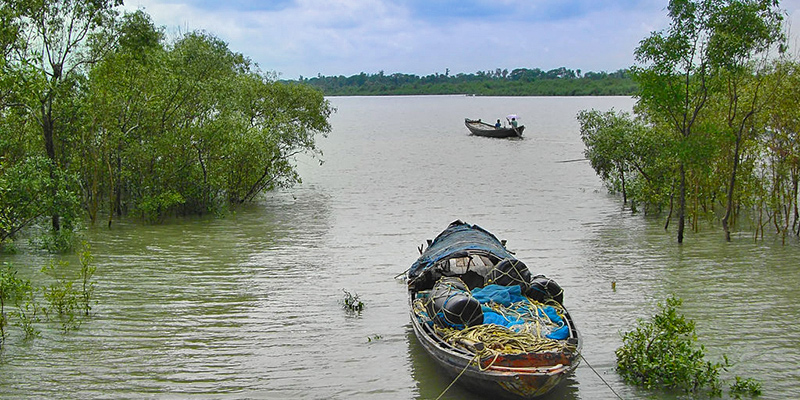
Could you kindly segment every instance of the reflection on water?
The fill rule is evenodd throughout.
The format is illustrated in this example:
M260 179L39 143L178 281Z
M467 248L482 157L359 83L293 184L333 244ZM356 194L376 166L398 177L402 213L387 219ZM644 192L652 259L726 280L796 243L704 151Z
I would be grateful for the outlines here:
M631 329L636 319L652 314L656 303L672 293L684 299L683 311L697 321L697 330L710 358L718 361L724 352L736 363L729 374L759 378L764 384L764 399L800 398L800 322L796 305L800 254L796 241L784 246L770 240L754 243L745 233L727 244L718 228L707 227L678 246L672 232L663 232L663 220L629 215L614 196L608 196L587 162L573 162L583 156L575 114L582 109L630 109L634 101L627 98L494 98L446 96L431 97L334 98L333 134L320 142L326 163L298 159L304 183L223 218L186 219L152 227L123 222L108 229L96 226L87 232L98 269L94 316L69 335L48 331L32 342L24 342L14 329L0 357L0 398L182 398L435 399L450 385L417 343L410 328L404 282L393 279L417 258L416 248L458 218L482 226L508 242L509 249L534 270L556 279L566 291L565 301L584 337L585 363L547 399L603 399L615 397L589 365L624 398L673 399L679 395L639 390L621 383L614 371L614 351L621 343L620 332ZM469 136L462 118L494 119L512 112L521 115L527 131L524 140L498 140ZM48 257L29 253L0 258L28 268L23 273L33 276ZM358 294L367 307L358 315L342 309L343 289ZM455 385L442 398L478 399Z

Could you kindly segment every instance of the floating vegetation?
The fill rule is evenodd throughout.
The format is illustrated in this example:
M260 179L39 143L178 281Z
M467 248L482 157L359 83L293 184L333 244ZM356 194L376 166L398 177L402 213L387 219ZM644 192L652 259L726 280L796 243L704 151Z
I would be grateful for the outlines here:
M356 293L351 293L344 289L342 289L344 293L343 303L343 307L347 310L353 312L361 312L365 306L363 302L359 299L359 295Z

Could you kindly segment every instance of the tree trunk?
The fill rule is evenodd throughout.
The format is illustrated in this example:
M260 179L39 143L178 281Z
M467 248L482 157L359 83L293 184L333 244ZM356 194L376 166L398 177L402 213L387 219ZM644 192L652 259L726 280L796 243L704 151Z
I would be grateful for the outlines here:
M121 168L121 144L120 144L117 151L116 158L116 171L115 175L116 177L114 186L115 192L114 200L115 204L114 205L118 218L121 218L123 213L122 206L122 192L121 177L122 173Z
M54 137L54 124L52 116L52 101L48 96L42 103L42 129L46 153L51 162L49 173L51 181L53 185L51 196L54 197L50 200L54 200L57 195L58 187L55 170L58 165L55 152ZM54 231L60 231L60 216L54 209L51 218L52 227Z
M730 242L731 240L729 222L732 215L733 205L733 198L736 178L739 162L739 155L741 139L741 134L737 136L733 161L732 171L727 192L727 196L726 213L722 220L722 224L725 234L726 241Z
M793 181L792 191L793 197L792 197L794 205L793 206L794 216L792 224L792 230L796 235L800 236L800 225L798 225L798 221L800 217L800 211L798 207L798 174L794 174L792 181Z
M686 173L684 163L680 163L680 179L679 198L678 221L678 232L677 239L679 244L683 242L684 236L685 224L686 202Z
M623 204L627 204L627 200L626 185L624 172L623 168L619 167L619 172L621 180L623 199Z

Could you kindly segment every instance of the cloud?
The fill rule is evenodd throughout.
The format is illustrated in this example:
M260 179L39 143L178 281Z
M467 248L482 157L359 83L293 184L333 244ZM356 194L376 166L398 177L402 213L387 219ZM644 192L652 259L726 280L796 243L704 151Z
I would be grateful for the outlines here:
M229 0L222 2L207 0L130 0L125 3L128 9L144 8L158 24L170 29L207 31L228 42L230 48L251 58L265 70L281 73L284 78L323 75L352 75L361 72L409 73L420 75L444 73L447 68L453 73L470 73L501 68L541 68L546 70L563 66L584 71L612 71L633 65L633 52L639 41L653 31L665 28L668 23L665 0L439 0L293 0L263 1ZM794 20L800 0L784 1Z

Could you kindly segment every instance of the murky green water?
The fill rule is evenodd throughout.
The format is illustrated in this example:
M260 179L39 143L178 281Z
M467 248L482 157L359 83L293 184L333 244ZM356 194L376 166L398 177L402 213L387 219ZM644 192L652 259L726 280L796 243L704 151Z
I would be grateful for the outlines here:
M0 358L0 398L435 399L451 383L440 375L414 339L407 314L404 282L393 279L417 258L416 247L458 218L482 226L508 242L508 248L535 271L554 278L566 289L566 301L584 338L584 356L605 381L625 399L672 399L680 396L634 389L622 383L613 370L615 349L621 344L619 332L631 329L636 318L649 316L670 293L685 299L682 310L697 322L697 330L711 360L726 354L736 364L725 376L757 377L764 383L764 399L800 398L800 316L798 311L800 250L796 238L786 245L770 239L756 243L744 232L728 243L714 226L688 235L683 246L676 245L673 233L663 231L663 220L632 216L621 208L620 199L607 195L587 162L563 162L583 157L575 114L582 109L630 109L634 102L627 98L490 98L439 97L332 98L339 111L332 118L334 132L320 143L325 153L323 166L312 160L299 159L304 184L223 218L184 219L155 227L126 222L87 231L95 258L97 286L93 317L68 336L45 329L41 338L25 343L14 327ZM462 122L465 117L492 120L512 112L523 116L525 140L495 140L469 136ZM616 396L585 362L549 399L612 399ZM2 257L33 277L49 257L29 253ZM358 316L342 309L343 289L358 294L367 307ZM479 399L454 386L442 398Z

